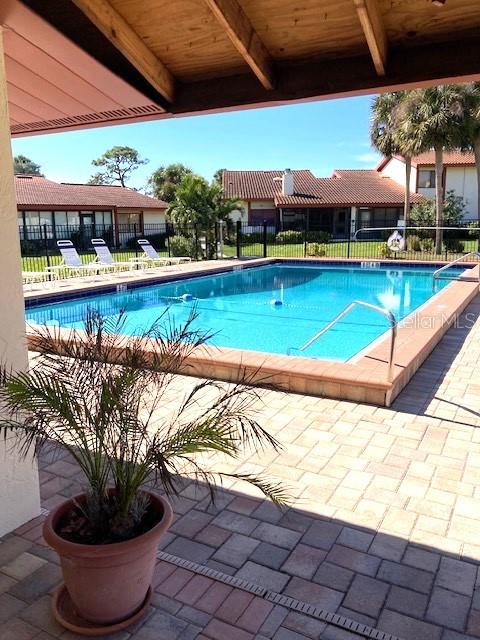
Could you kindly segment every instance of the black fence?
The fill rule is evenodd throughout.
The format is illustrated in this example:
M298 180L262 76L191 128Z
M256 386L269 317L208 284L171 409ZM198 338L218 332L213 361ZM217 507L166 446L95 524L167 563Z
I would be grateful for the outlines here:
M125 261L142 255L143 251L138 243L138 239L147 238L160 257L187 256L195 260L216 258L219 250L219 225L204 230L200 225L180 225L166 224L136 225L41 225L37 226L25 225L19 226L23 271L40 271L49 266L61 263L61 255L57 245L58 240L70 240L86 263L94 259L96 255L91 240L97 238L103 239L116 260Z
M387 242L394 228L376 229L363 228L355 237L335 238L325 231L298 228L280 231L267 222L255 225L229 222L203 229L202 225L186 225L182 226L170 224L133 225L19 226L23 271L42 271L45 267L60 263L61 256L57 246L57 240L70 239L86 263L96 256L90 240L102 237L117 260L124 261L143 254L137 239L147 238L160 256L188 256L194 260L226 258L282 257L295 258L313 257L324 258L432 260L450 261L467 253L480 250L480 229L477 223L466 224L444 230L441 252L435 252L435 230L422 228L400 230L405 245L396 251Z
M480 250L480 228L476 222L462 224L442 230L442 238L441 251L437 254L435 244L435 229L422 227L410 228L393 227L375 228L364 227L347 237L335 238L327 232L298 228L277 232L275 228L267 223L260 225L249 225L237 223L235 229L236 257L276 257L299 258L309 257L328 258L419 260L430 260L449 261L471 252ZM402 238L402 244L398 249L388 241L396 229Z

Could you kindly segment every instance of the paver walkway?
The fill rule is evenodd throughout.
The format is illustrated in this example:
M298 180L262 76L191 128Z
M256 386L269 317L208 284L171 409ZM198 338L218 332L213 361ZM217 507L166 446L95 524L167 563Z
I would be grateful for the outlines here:
M283 513L238 483L223 489L214 508L208 502L205 491L186 482L181 497L172 501L177 518L161 544L164 551L340 614L408 640L472 640L480 637L480 488L480 385L476 375L480 353L480 298L468 307L457 328L452 328L391 409L271 392L263 393L262 422L286 447L279 455L272 451L247 456L235 470L265 472L289 484L294 505ZM157 569L157 586L152 613L142 627L128 631L137 639L262 640L351 639L360 637L272 603L162 561ZM47 640L52 637L74 638L51 622L48 594L61 577L54 554L42 544L40 521L28 524L0 543L0 640ZM66 458L56 460L45 454L41 462L42 501L47 510L81 489L78 469ZM171 398L189 388L195 380L178 377ZM114 640L130 637L126 632Z

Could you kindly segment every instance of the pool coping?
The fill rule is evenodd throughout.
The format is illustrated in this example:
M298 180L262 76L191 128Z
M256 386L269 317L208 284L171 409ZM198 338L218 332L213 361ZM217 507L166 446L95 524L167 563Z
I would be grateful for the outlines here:
M247 378L249 383L260 385L272 384L288 392L327 397L388 407L404 387L479 290L479 264L464 262L470 267L455 280L398 324L392 381L387 381L390 332L375 341L370 349L364 349L354 361L342 362L317 359L294 355L290 356L206 345L188 358L183 374L232 382L237 382ZM212 265L203 264L200 269L153 273L128 281L116 279L112 282L71 288L67 294L69 298L99 292L115 291L118 284L143 286L278 263L311 263L339 265L344 264L377 263L381 266L428 266L446 264L446 261L375 261L316 259L263 258ZM41 302L66 299L64 292L45 292L31 292L25 299L28 306ZM34 348L34 325L28 322L26 331L29 347ZM147 342L144 349L150 349Z

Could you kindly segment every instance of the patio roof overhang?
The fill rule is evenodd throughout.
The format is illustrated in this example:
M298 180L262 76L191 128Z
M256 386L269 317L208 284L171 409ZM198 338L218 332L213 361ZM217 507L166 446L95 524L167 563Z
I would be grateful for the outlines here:
M22 0L3 0L0 7L0 22L3 26L12 135L16 136L251 107L369 93L414 85L480 79L480 3L476 0L448 0L441 6L429 0L404 0L392 6L391 0L195 0L161 1L157 0Z

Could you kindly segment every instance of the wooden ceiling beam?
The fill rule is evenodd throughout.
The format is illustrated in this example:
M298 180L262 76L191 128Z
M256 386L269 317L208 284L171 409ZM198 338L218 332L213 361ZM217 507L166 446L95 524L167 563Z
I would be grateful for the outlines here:
M377 73L380 77L386 75L386 70L388 50L388 42L386 33L381 14L376 0L353 0L370 52Z
M204 0L226 32L233 44L250 67L265 89L271 90L275 87L272 60L269 53L237 0Z
M149 48L134 30L110 4L107 0L73 0L73 2L87 17L108 39L152 86L169 102L173 102L175 94L175 79L171 73Z

